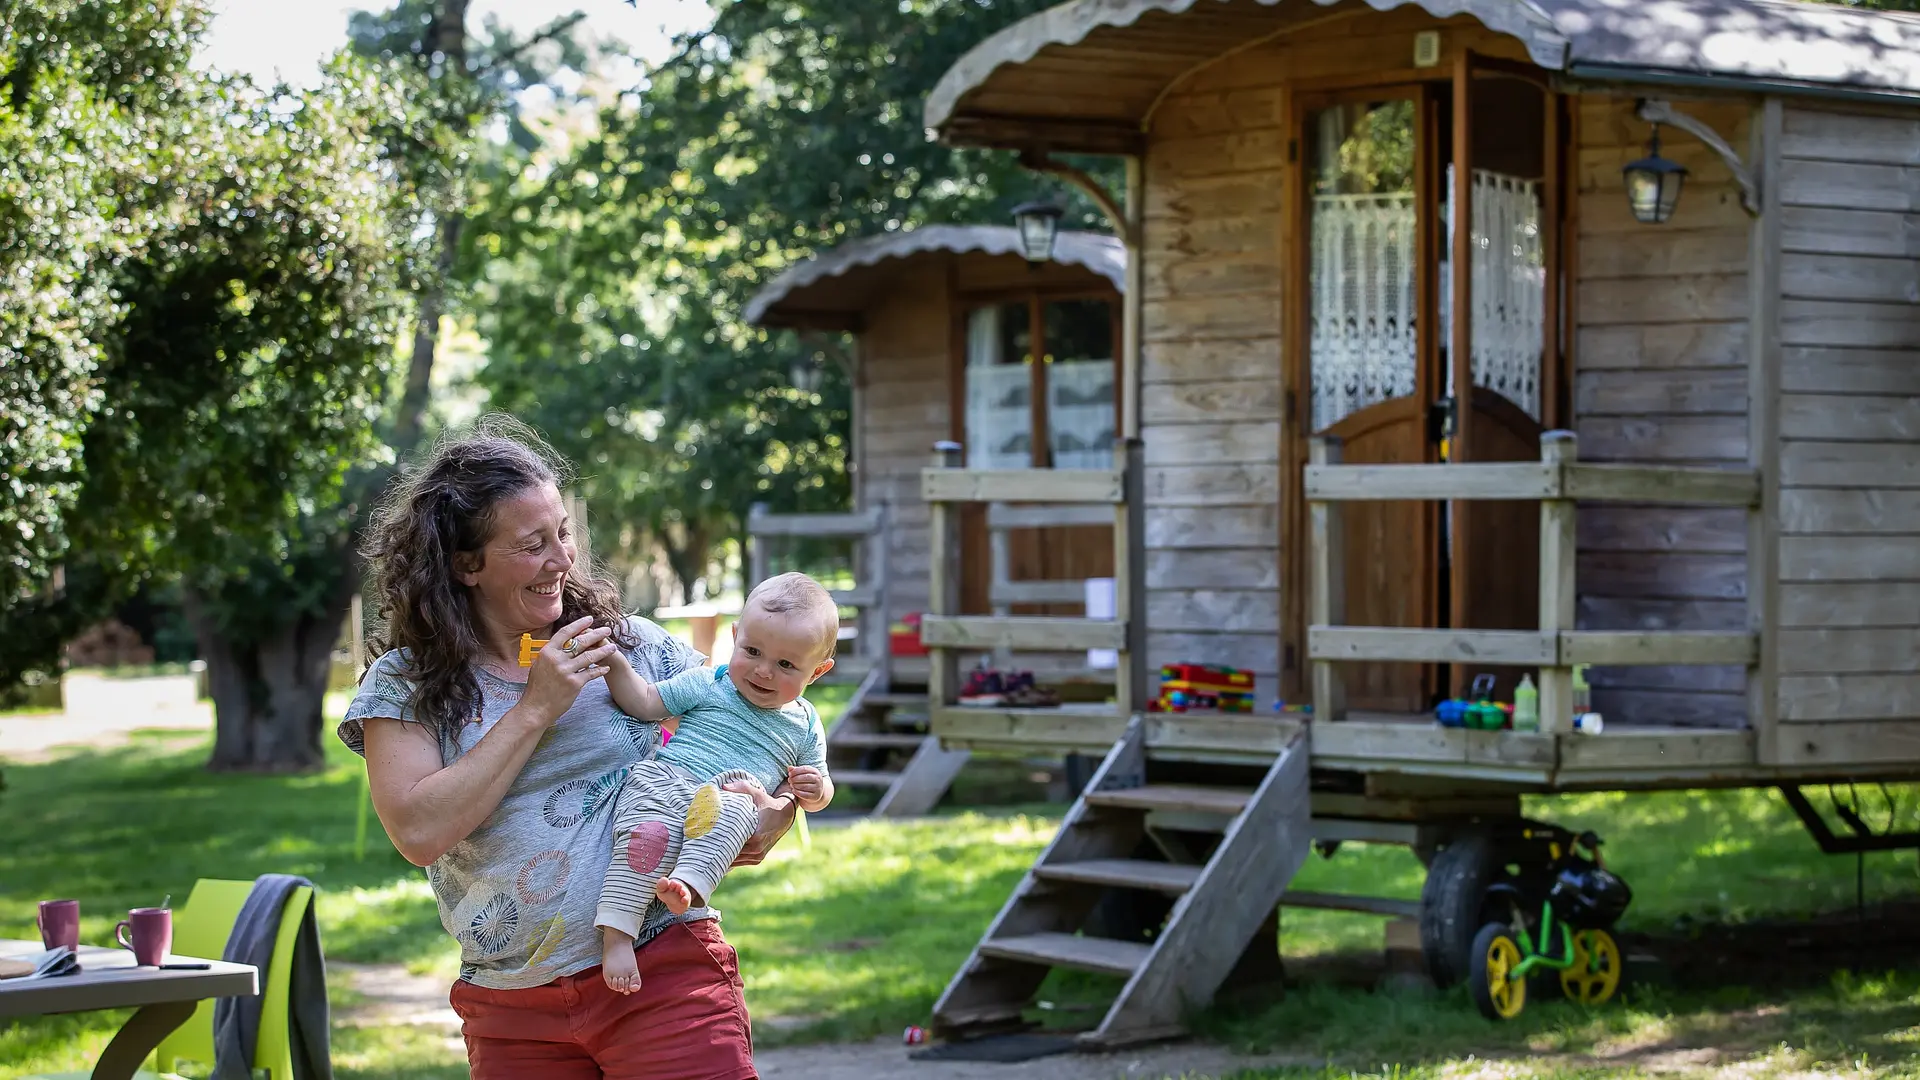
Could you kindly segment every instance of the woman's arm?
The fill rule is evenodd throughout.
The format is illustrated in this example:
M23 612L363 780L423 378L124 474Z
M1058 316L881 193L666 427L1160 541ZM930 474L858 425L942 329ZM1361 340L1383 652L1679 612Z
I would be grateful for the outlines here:
M397 850L413 865L426 867L478 828L496 810L548 726L515 706L473 748L452 764L443 766L436 736L423 725L389 718L368 717L364 721L365 752L373 807Z
M749 839L732 865L737 867L755 865L763 861L766 855L792 826L796 815L796 800L787 784L782 784L772 796L757 785L740 780L723 785L723 790L736 791L752 795L759 808L759 823L755 834Z
M366 717L363 724L370 793L374 808L396 849L414 865L427 866L477 829L497 808L547 729L571 706L586 683L607 673L606 662L617 646L604 640L575 656L567 656L558 643L574 633L586 638L590 620L583 619L561 629L535 660L522 696L472 749L450 764L443 764L437 738L426 726L387 717Z

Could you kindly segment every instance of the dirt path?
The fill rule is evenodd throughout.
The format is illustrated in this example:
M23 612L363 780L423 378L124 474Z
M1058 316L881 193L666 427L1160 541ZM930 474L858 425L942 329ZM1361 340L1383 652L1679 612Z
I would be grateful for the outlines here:
M755 1059L764 1080L846 1080L849 1076L904 1077L910 1080L1157 1080L1168 1077L1196 1080L1227 1075L1244 1068L1299 1063L1284 1059L1240 1057L1215 1046L1191 1042L1170 1043L1110 1054L1062 1054L1015 1064L913 1061L899 1038L882 1038L870 1042L771 1048L756 1052ZM328 977L361 999L335 1012L334 1023L345 1026L419 1026L444 1036L453 1052L465 1053L458 1036L459 1022L449 1005L446 986L439 978L410 975L402 965L362 964L328 961Z
M214 721L210 703L201 702L188 706L162 706L136 692L128 694L124 702L110 708L89 708L85 713L50 713L0 717L0 758L19 764L38 764L73 749L108 750L128 743L134 730L159 729L178 733L183 740L210 733Z

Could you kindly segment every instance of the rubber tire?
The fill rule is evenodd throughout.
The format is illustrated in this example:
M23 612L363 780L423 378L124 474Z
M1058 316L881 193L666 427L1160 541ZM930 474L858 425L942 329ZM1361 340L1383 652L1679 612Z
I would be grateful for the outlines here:
M1450 989L1467 979L1472 962L1475 938L1489 918L1484 911L1487 887L1505 874L1494 839L1484 831L1459 834L1433 857L1422 890L1419 922L1422 948L1430 977L1437 988Z
M1496 939L1503 936L1512 938L1512 928L1501 922L1489 922L1478 930L1471 943L1473 954L1467 977L1470 995L1477 1009L1486 1019L1498 1022L1517 1018L1525 1008L1528 988L1526 980L1519 981L1516 988L1520 996L1520 1004L1513 1017L1503 1017L1494 1005L1485 964L1486 957Z

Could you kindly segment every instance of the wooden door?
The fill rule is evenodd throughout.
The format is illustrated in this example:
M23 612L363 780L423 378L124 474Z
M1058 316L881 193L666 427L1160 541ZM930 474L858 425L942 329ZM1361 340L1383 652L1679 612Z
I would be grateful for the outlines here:
M1560 178L1565 160L1559 102L1532 68L1465 54L1455 77L1446 205L1452 301L1447 331L1453 399L1468 402L1458 417L1448 458L1464 462L1538 461L1544 421L1556 414L1561 363L1558 295ZM1538 630L1539 502L1527 501L1463 501L1450 504L1449 601L1451 626L1467 629ZM1478 674L1494 674L1496 699L1508 701L1525 668L1458 664L1451 669L1451 692L1465 694Z
M1462 628L1532 630L1539 628L1538 588L1539 502L1530 500L1454 502L1452 511L1461 516L1454 536L1459 565L1453 580L1460 583L1453 607L1453 624ZM1539 461L1542 425L1508 398L1489 388L1476 386L1471 389L1472 414L1462 426L1472 437L1461 448L1466 460L1480 462ZM1525 668L1456 664L1457 683L1470 688L1474 677L1485 672L1496 677L1495 699L1508 701Z
M1441 380L1430 326L1433 289L1428 272L1433 237L1429 133L1431 111L1418 87L1302 98L1295 122L1299 145L1295 318L1294 379L1301 416L1295 430L1339 437L1342 462L1356 464L1419 463L1435 460L1427 416ZM1364 502L1343 503L1346 625L1429 628L1437 620L1437 515L1429 502ZM1417 663L1353 663L1340 666L1350 709L1411 713L1425 709L1434 683L1433 668ZM1295 462L1305 461L1304 437L1292 447ZM1304 543L1288 545L1304 566Z

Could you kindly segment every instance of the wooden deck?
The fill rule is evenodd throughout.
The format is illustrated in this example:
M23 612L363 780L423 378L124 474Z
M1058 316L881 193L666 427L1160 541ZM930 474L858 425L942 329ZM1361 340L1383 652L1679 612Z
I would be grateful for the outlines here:
M1478 731L1440 726L1427 715L1353 712L1342 720L1320 723L1293 713L1270 717L1203 712L1145 714L1145 742L1161 758L1242 765L1269 758L1303 726L1309 730L1312 766L1316 771L1403 774L1529 792L1769 785L1785 781L1868 776L1858 767L1784 769L1759 762L1753 731L1651 726L1611 727L1599 734ZM1025 709L950 707L933 712L933 729L949 747L1102 753L1125 731L1126 719L1108 704ZM1870 775L1887 779L1920 779L1920 766L1893 762Z

